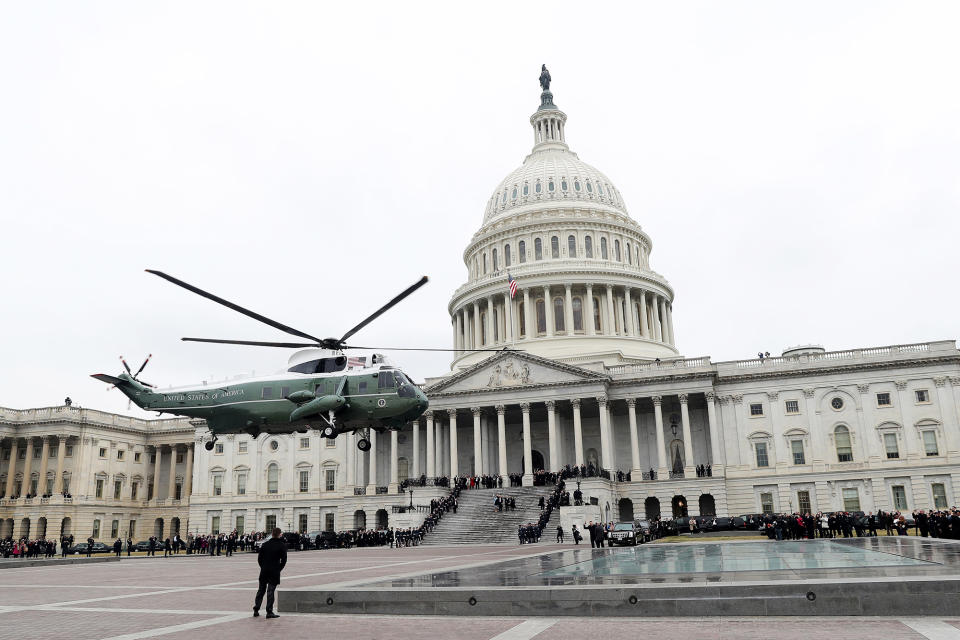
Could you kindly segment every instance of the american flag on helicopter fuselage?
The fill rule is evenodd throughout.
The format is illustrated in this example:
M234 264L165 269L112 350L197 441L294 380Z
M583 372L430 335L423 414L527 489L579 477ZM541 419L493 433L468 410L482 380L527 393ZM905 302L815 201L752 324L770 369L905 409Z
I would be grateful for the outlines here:
M516 295L518 287L516 280L508 273L508 285L510 293L512 300Z
M364 356L362 357L348 357L347 361L347 365L348 369L360 368L364 368L366 365L366 357Z

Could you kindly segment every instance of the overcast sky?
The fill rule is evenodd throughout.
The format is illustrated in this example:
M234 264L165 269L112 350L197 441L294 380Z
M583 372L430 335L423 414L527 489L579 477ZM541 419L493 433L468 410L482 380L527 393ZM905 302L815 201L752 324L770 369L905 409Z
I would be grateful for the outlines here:
M614 180L634 217L653 239L652 266L675 287L674 319L681 353L728 361L807 342L838 349L956 338L960 305L956 291L960 195L960 5L955 2L669 3L473 3L467 11L462 3L12 2L0 4L0 323L0 407L57 406L67 394L82 406L126 412L126 399L87 375L120 372L120 353L134 365L154 353L143 379L165 386L282 369L289 354L280 350L182 343L181 336L279 340L285 335L144 273L144 267L162 270L311 334L338 335L425 273L432 282L355 337L358 344L451 347L447 302L467 274L461 256L498 181L521 163L533 143L528 119L539 104L538 70L547 62L556 104L568 114L567 139L575 153ZM447 354L394 354L416 380L449 370Z

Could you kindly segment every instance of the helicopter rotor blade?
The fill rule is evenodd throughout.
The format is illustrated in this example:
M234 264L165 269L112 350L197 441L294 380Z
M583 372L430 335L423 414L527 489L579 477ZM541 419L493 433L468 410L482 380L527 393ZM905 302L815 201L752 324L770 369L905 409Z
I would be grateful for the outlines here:
M346 333L339 339L337 346L338 349L348 339L371 322L398 303L428 282L428 276L423 276L422 278L399 294Z
M205 343L226 344L288 348L320 347L319 343L282 342L237 340L223 339L208 339L202 338L182 337L181 341L201 342Z
M150 269L146 269L147 272L153 274L190 291L249 317L289 334L315 341L317 343L322 343L321 339L315 337L285 325L212 294L162 272Z
M120 356L120 359L128 374L132 375L132 373L131 369L127 363L123 356Z
M152 357L152 353L151 355L150 353L141 366L138 370L136 374L132 375L135 379L144 369L145 368Z
M514 352L523 350L498 348L474 349L429 348L393 347L376 347L362 346L344 345L342 350L366 350L389 351L421 351L444 352L468 353L477 352L494 352L509 351Z

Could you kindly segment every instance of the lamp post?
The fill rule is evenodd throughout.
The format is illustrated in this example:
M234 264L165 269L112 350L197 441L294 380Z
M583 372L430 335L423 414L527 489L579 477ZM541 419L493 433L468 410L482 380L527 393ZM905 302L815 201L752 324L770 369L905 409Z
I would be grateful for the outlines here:
M413 489L412 486L409 490L410 498L410 509L412 512L413 506Z

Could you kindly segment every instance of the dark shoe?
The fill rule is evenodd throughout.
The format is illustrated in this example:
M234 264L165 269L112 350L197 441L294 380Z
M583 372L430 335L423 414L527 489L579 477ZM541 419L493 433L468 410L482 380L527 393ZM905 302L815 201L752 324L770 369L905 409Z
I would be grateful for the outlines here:
M259 611L255 609L253 611L253 617L259 617L260 615Z
M267 612L266 616L264 616L268 619L277 618L281 617L279 615L273 612Z

